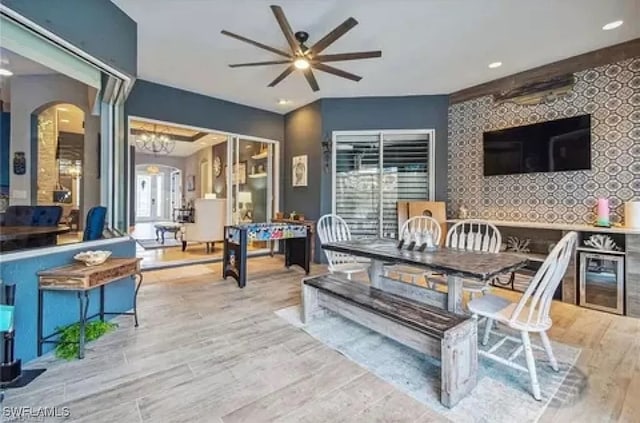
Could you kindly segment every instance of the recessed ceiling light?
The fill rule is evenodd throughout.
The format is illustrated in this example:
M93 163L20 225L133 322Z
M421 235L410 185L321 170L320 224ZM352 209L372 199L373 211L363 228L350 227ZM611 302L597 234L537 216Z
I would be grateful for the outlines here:
M502 62L496 61L498 62L493 62L488 65L488 67L492 69L497 68L501 66L502 66Z
M67 108L63 107L57 107L57 110L63 112L67 112L68 110Z
M611 30L620 27L623 23L623 21L621 20L617 20L606 24L601 28L604 30Z
M71 122L67 119L60 119L60 123L69 123Z
M0 68L0 76L12 76L13 74L14 73L9 70L4 68Z
M286 105L290 103L290 101L285 99L279 99L278 102L279 105Z

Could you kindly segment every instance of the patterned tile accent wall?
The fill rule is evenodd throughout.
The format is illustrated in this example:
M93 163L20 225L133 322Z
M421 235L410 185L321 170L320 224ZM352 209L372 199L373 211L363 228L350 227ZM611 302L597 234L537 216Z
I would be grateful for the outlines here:
M640 57L613 64L576 73L576 83L572 91L565 97L546 104L531 106L522 106L511 103L495 104L490 96L476 99L450 106L449 112L448 193L448 213L454 218L461 203L468 208L470 217L503 220L574 223L594 223L597 198L608 197L612 206L612 222L622 221L623 202L631 200L640 200ZM591 113L592 131L592 170L483 177L482 132L574 116Z

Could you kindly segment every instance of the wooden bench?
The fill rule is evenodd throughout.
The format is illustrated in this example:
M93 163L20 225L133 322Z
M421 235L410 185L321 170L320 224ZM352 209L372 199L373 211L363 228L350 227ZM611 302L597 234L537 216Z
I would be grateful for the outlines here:
M325 310L329 310L423 353L440 358L441 362L441 403L448 407L452 407L469 393L476 385L477 373L477 325L475 319L389 293L366 285L328 274L302 280L302 305L301 320L306 324Z

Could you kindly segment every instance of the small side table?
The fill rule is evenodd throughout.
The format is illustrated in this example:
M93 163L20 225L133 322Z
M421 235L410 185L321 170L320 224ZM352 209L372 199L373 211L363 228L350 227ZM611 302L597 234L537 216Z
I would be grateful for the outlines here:
M170 222L165 222L163 223L158 223L154 225L155 230L156 234L156 241L160 241L161 245L165 243L165 233L168 232L173 233L176 240L178 240L178 232L180 232L182 225L178 223Z
M137 297L143 278L140 268L140 258L110 258L105 263L95 266L87 266L82 263L76 263L69 265L38 272L39 279L37 329L38 333L37 348L37 355L41 357L43 344L48 343L58 344L57 340L50 339L60 334L60 330L44 337L43 327L44 291L68 291L77 293L79 305L79 317L80 329L78 359L84 358L85 336L85 326L88 321L99 316L103 322L105 315L130 315L134 316L135 327L138 327L137 304ZM108 284L134 275L138 280L134 291L133 304L133 312L105 312L104 307L104 288ZM89 291L100 288L100 302L99 312L91 316L87 316L89 305Z

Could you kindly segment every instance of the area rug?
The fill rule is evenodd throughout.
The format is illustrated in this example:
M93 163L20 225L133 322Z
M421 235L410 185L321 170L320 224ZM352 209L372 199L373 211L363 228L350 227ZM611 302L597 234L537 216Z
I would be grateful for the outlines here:
M450 410L440 403L440 371L439 360L418 352L357 324L332 313L314 320L306 325L301 324L299 305L275 311L275 314L291 324L302 329L324 344L334 349L440 414L456 422L534 422L539 419L575 364L581 350L561 343L552 342L554 352L559 363L560 371L556 373L550 367L543 351L536 351L538 376L542 390L542 401L537 401L530 395L528 374L516 370L484 358L479 359L478 383L473 392ZM516 346L503 345L497 352L507 357ZM497 341L498 335L493 335L487 347L479 346L486 349ZM499 330L505 332L502 325Z
M135 239L145 250L160 249L165 248L180 247L182 245L181 241L175 239L171 236L165 238L164 244L159 242L154 239Z

